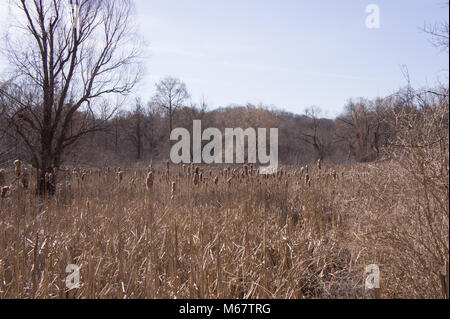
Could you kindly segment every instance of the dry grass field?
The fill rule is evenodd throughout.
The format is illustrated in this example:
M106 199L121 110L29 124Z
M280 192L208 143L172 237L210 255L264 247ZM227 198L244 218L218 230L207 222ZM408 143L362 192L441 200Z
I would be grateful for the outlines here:
M364 6L362 1L306 1L268 1L0 0L0 299L378 299L449 299L449 38L448 1L381 1ZM223 315L271 314L258 308L271 305L224 304ZM223 309L187 303L178 308L178 315L211 315ZM245 161L279 168L274 175L262 175L257 165Z
M34 195L33 174L28 184L21 181L32 172L21 167L21 177L17 178L13 169L4 171L3 190L0 207L0 298L372 298L372 293L364 289L365 267L370 264L378 264L381 272L381 298L443 298L441 271L448 260L448 200L448 155L429 153L425 156L434 162L419 169L425 158L410 156L405 160L343 166L316 165L308 167L284 166L277 175L263 176L250 166L218 167L170 166L170 172L164 164L146 168L67 168L60 174L57 195L44 200ZM66 268L68 264L80 265L81 287L68 292L65 288Z

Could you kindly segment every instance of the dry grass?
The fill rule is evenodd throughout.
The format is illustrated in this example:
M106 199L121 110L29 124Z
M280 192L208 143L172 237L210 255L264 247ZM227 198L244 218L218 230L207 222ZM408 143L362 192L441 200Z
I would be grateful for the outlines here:
M67 169L61 174L56 197L45 200L35 197L32 182L26 190L15 178L13 169L5 173L5 179L11 182L11 188L0 201L0 298L364 298L372 296L364 291L365 265L380 264L382 296L387 298L402 297L442 298L439 273L448 257L448 176L439 176L436 182L443 184L431 194L423 196L423 182L413 179L395 162L332 168L321 162L312 168L286 167L276 176L266 177L259 175L249 167L218 168L170 167L170 177L165 164L151 169ZM65 270L68 263L81 266L81 288L67 292L65 288Z

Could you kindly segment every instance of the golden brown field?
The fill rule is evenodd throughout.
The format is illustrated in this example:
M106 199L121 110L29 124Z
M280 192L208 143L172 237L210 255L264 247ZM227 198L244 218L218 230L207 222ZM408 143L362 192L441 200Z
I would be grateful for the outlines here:
M250 166L218 167L171 166L167 173L165 165L138 169L94 169L70 168L61 173L56 196L43 200L34 195L33 175L30 185L23 185L12 170L5 171L5 185L11 185L0 200L0 298L374 298L373 292L364 290L365 266L378 263L381 271L381 298L443 298L441 273L448 258L448 155L441 161L418 169L419 162L384 162L343 166L284 167L277 175L263 176ZM81 288L67 292L65 288L66 267L69 263L81 266Z

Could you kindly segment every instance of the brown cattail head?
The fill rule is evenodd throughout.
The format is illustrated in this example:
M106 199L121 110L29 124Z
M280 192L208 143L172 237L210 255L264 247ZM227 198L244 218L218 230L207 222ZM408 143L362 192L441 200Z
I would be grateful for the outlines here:
M1 188L1 198L5 198L7 194L10 189L10 187L9 186L5 186Z
M215 176L214 180L213 180L215 185L218 185L219 180L218 176Z
M318 159L317 162L317 167L320 171L322 167L322 163L321 159Z
M117 179L119 183L123 180L123 173L120 169L119 167L119 171L117 173Z
M16 177L19 177L21 173L21 168L22 162L21 164L20 160L16 160L14 161L15 171Z
M151 171L150 171L147 176L146 181L146 186L147 190L151 190L153 186L154 178L153 172Z
M6 175L4 170L2 169L0 169L0 187L4 186L6 183Z
M230 186L232 181L232 177L231 177L227 180L227 184Z
M199 185L199 175L196 173L194 173L193 180L194 185L197 186Z
M166 162L166 175L169 175L170 169L170 165L168 159Z
M174 196L175 196L176 190L176 182L172 182L171 187L171 195Z
M310 183L310 177L308 173L305 175L305 183L309 185Z
M27 189L28 189L29 185L30 177L29 173L25 171L22 175L21 180L21 184L22 188Z

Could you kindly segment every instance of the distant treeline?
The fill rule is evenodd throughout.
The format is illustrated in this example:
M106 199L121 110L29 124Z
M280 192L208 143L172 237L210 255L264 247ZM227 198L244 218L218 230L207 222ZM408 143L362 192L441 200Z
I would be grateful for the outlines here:
M204 105L200 106L194 105L182 107L173 114L173 127L183 127L192 132L192 120L202 120L202 129L210 127L219 128L222 132L227 128L279 128L279 160L281 164L306 164L321 159L326 162L341 163L367 162L379 159L391 147L390 143L393 139L402 114L417 113L418 118L426 108L437 106L448 106L448 88L443 88L411 93L412 88L406 88L388 97L371 100L361 98L349 100L340 116L334 119L321 118L320 110L314 107L308 108L303 116L267 107L254 105L236 106L210 110ZM80 139L64 153L64 164L71 165L116 166L147 165L151 160L155 163L167 160L170 154L169 129L169 119L164 109L157 107L153 102L143 103L138 98L127 111L120 111L102 124L99 128ZM0 142L0 165L18 158L27 161L27 153L22 147L18 137L12 133L4 137ZM82 118L85 122L86 118L81 111L72 124L76 126L77 118ZM90 121L99 121L93 116Z

